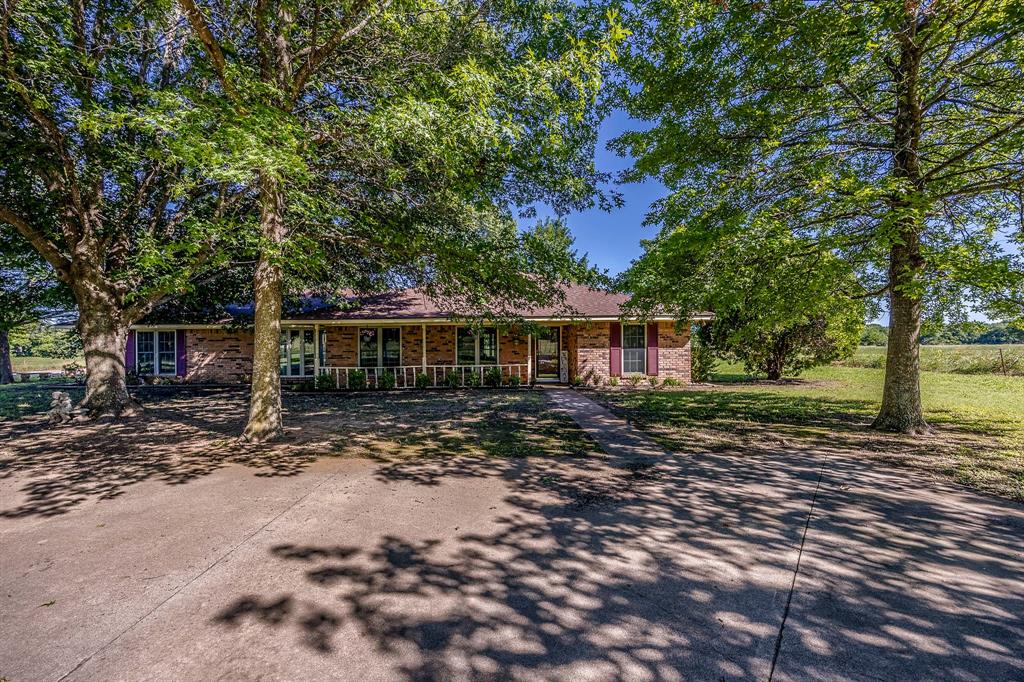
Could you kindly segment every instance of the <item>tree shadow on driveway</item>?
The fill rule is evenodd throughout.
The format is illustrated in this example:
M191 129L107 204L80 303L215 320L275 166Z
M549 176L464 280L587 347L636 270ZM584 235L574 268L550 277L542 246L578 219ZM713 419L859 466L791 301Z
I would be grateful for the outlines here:
M634 471L579 467L580 461L439 461L381 465L379 479L433 486L470 477L502 477L510 489L495 531L434 538L410 537L394 527L369 546L338 544L275 543L266 557L274 572L298 572L307 587L291 594L247 594L219 607L212 622L229 629L258 620L276 641L283 634L327 657L337 653L340 638L351 653L354 638L376 653L379 669L406 679L548 678L641 679L766 679L771 669L808 512L817 489L818 500L777 662L776 677L797 679L880 678L1016 679L1024 675L1024 593L1019 540L1024 518L1018 507L943 489L946 500L937 502L909 481L841 459L764 451L737 456L670 457L654 466ZM282 619L262 616L283 599L290 607Z

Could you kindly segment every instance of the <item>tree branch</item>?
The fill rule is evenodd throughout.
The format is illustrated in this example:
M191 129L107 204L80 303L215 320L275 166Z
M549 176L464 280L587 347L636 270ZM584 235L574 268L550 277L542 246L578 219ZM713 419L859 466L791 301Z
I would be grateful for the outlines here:
M238 98L237 92L227 77L226 68L226 62L222 48L210 28L203 13L194 0L178 0L180 5L185 12L186 18L204 47L213 64L215 73L226 93L233 100L237 102Z
M0 220L14 227L44 258L55 270L62 281L69 282L71 264L69 259L63 254L57 246L41 232L32 227L27 220L23 218L7 207L0 205Z

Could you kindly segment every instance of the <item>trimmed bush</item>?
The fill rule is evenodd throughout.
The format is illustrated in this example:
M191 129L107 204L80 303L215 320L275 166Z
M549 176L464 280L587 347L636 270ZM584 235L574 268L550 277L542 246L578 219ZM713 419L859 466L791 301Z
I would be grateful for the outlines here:
M638 387L641 382L643 381L644 377L639 374L633 374L628 377L627 380L632 387Z
M315 378L316 389L320 390L332 390L337 388L336 381L334 375L327 373L322 373Z
M444 380L444 385L450 388L458 388L461 384L460 378L458 373L453 370L449 370L446 374Z
M657 388L659 384L659 380L657 376L649 376L648 378L648 382L651 386L653 388Z
M503 376L500 367L491 367L484 374L484 384L491 387L500 387L503 382Z
M415 380L415 384L418 389L424 389L429 388L431 383L430 378L426 373L417 373Z
M519 388L522 382L519 375L511 375L508 380L508 385L513 388Z
M377 383L377 388L384 390L391 390L395 388L396 384L396 376L393 372L385 371L384 373L378 376Z
M679 379L672 377L666 377L661 385L664 387L679 387L683 384Z
M355 390L361 390L367 388L367 373L363 370L354 370L348 374L348 379L347 388Z
M467 387L478 388L482 385L482 381L480 375L476 372L472 372L466 377L465 384Z

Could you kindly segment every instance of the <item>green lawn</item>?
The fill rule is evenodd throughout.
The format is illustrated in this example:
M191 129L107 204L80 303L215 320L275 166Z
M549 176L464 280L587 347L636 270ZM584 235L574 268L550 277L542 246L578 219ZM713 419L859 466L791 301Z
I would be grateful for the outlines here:
M61 371L64 366L70 363L77 363L79 366L84 367L84 357L80 356L69 358L56 358L25 356L26 357L12 356L12 366L14 372L57 371Z
M922 370L963 374L996 374L1012 376L1024 376L1024 344L1007 345L975 344L977 345L925 345L920 347L920 360ZM858 348L853 357L838 363L844 366L872 368L880 369L884 366L886 347L863 346Z
M967 376L935 372L922 372L922 394L927 419L937 427L935 436L918 439L874 432L868 427L880 404L883 370L833 366L808 371L799 378L776 383L745 378L740 367L723 365L714 385L681 390L599 391L596 396L670 448L692 452L714 450L739 452L769 443L784 443L788 447L827 447L844 449L857 456L874 457L950 476L962 483L1024 502L1024 378L989 375Z

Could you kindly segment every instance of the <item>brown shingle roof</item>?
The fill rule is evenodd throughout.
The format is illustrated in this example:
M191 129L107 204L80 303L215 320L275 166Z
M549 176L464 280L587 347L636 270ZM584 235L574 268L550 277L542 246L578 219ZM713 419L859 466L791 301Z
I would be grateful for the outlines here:
M345 296L346 304L334 305L323 305L296 315L286 315L288 319L325 320L413 319L444 319L449 317L453 311L444 309L419 289L406 289L397 291L375 294ZM565 306L558 308L545 307L524 312L524 318L617 317L621 314L621 306L629 299L628 295L608 292L580 285L567 285L565 289ZM574 313L567 314L566 308Z

